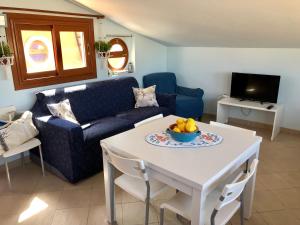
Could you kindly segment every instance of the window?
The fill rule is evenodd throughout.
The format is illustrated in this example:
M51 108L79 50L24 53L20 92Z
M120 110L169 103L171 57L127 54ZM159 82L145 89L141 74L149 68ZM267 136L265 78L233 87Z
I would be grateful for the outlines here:
M128 61L129 53L128 55L128 50L127 46L123 40L119 38L115 38L110 41L110 42L112 45L110 52L110 56L108 60L108 66L111 71L116 72L124 70L126 68Z
M15 54L16 63L12 68L15 87L16 90L49 85L54 84L74 81L87 79L96 78L96 70L95 55L93 50L90 46L94 44L93 19L50 16L24 14L8 13L8 39L10 46L13 46L13 50Z

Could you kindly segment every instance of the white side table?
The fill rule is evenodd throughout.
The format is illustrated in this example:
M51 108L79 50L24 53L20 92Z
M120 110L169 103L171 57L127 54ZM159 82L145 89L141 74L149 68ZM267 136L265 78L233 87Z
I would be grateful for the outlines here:
M39 139L35 138L32 139L19 146L9 150L9 151L3 153L2 155L3 159L4 157L7 176L9 187L11 187L11 181L10 177L8 164L7 159L12 156L19 154L23 154L23 153L32 149L36 147L39 147L39 151L41 163L43 177L45 175L44 168L43 158L42 154L41 143Z
M250 101L240 101L239 99L227 97L222 99L218 101L217 110L217 122L224 123L228 123L229 113L230 115L230 108L235 107L239 108L243 108L261 111L268 113L273 114L274 117L273 122L273 127L272 131L271 140L273 141L280 131L282 118L283 110L283 106L279 104L268 103L262 104L258 102ZM268 105L272 105L275 106L271 109L267 109Z

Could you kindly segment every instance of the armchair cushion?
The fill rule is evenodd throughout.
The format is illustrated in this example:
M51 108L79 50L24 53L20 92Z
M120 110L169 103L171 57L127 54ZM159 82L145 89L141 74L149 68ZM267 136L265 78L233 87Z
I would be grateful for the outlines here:
M196 97L193 97L185 95L177 95L176 98L176 114L177 116L186 117L196 117L202 115L203 105L203 100Z
M202 98L204 94L204 91L200 88L190 88L179 86L177 86L176 93L180 95L186 95L186 96Z

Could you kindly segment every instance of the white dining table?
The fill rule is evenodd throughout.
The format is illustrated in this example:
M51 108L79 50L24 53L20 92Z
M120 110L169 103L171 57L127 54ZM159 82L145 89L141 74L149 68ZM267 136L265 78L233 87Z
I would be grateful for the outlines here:
M145 137L151 133L164 131L169 125L174 123L178 117L172 115L148 123L141 126L102 140L100 145L104 144L116 153L130 157L143 159L146 163L149 176L158 180L180 191L192 196L192 210L191 225L204 225L205 203L207 195L212 191L238 169L248 160L249 166L253 160L259 156L260 145L262 141L261 137L249 135L232 129L213 126L205 123L197 122L198 127L201 131L212 132L222 136L223 140L220 144L208 147L186 148L171 148L152 145L145 141ZM114 170L113 166L109 164L103 152L103 162L107 219L110 224L115 224L116 219L114 197ZM244 193L245 198L244 215L247 220L251 217L256 175L255 174L246 187Z

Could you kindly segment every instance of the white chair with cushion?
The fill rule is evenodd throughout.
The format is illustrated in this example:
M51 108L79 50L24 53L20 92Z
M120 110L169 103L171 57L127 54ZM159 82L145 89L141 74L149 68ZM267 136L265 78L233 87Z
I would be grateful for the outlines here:
M256 131L251 130L243 128L230 125L216 122L214 121L210 121L210 125L221 127L226 128L237 130L242 131L240 132L248 133L250 135L256 136Z
M205 225L226 225L235 213L240 209L241 225L243 225L244 220L243 209L243 191L248 181L252 178L256 171L258 163L256 158L252 163L250 168L248 172L239 174L233 182L224 186L222 193L217 190L208 195L205 205L206 219ZM167 209L172 211L179 215L184 217L190 220L191 216L192 208L192 200L191 196L189 196L179 191L174 197L160 206L160 225L163 225L164 221L164 210Z
M163 118L163 114L159 114L148 118L144 120L134 124L135 127L138 127L142 125L150 122L154 120L156 120L162 118Z
M132 159L126 158L116 154L109 150L107 146L101 145L108 159L108 162L124 174L118 177L114 181L115 185L116 185L136 198L146 203L145 218L145 225L148 225L149 221L149 210L150 200L154 198L161 193L168 187L164 184L156 180L151 179L149 180L146 167L144 161L139 159Z
M36 138L34 138L30 140L21 145L9 150L9 151L3 153L2 155L3 159L4 157L7 176L9 187L11 187L11 182L8 164L8 158L14 156L18 154L22 154L22 164L23 162L23 156L24 152L28 151L36 147L39 147L39 151L41 163L43 177L45 175L44 168L42 152L41 147L41 141ZM1 157L1 153L0 155Z

